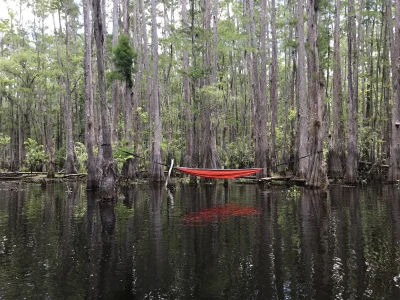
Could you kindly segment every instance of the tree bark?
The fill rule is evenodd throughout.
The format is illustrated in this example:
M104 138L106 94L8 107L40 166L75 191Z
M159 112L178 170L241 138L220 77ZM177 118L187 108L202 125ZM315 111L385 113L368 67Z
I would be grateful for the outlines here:
M326 169L323 164L323 139L322 112L323 108L322 99L322 92L324 88L320 72L317 41L317 8L315 0L309 0L307 7L307 18L308 30L307 35L309 47L308 60L308 70L309 74L308 95L310 107L309 148L310 153L307 181L307 185L311 187L321 188L325 189L327 182L326 173Z
M147 124L149 132L152 132L152 128L153 128L152 124L153 120L152 121L153 116L152 111L152 101L150 100L152 96L151 93L152 86L151 71L149 59L149 53L147 31L147 21L146 12L144 4L144 0L140 0L140 4L142 17L142 28L143 54L143 71L146 75L145 76L145 85L144 98L147 102L148 122ZM152 151L152 140L153 138L151 134L149 134L149 138L148 145L150 152Z
M114 143L118 141L118 102L119 104L118 97L119 97L118 93L119 87L118 81L116 78L112 83L112 142ZM118 43L118 39L119 31L118 33L119 26L118 22L119 18L119 0L113 0L113 38L112 43L113 47L116 47ZM113 66L113 70L115 71L115 66Z
M271 26L272 48L271 66L270 83L270 92L271 114L271 156L271 164L273 171L276 171L277 154L276 151L276 128L278 121L278 111L277 113L278 105L278 67L277 48L276 25L276 11L275 0L271 0Z
M268 140L266 127L267 113L267 108L266 97L261 97L259 76L258 69L258 61L255 26L254 21L254 4L253 0L247 0L248 7L247 8L249 20L249 26L250 46L253 48L251 53L250 76L250 84L253 91L254 106L254 128L255 150L255 166L263 169L262 171L257 173L257 179L265 177L269 175L268 160Z
M159 91L158 86L158 35L157 30L156 7L156 0L151 0L151 7L152 29L152 41L153 63L153 96L152 94L153 107L154 135L151 160L152 162L150 165L150 175L151 181L156 182L163 181L165 180L163 171L161 163L161 151L162 131L162 127L160 111Z
M69 22L70 22L68 14L68 6L66 3L67 7L65 7L65 21L66 31L65 35L66 41L66 49L65 63L66 67L64 71L65 71L65 81L66 93L64 97L64 118L65 122L66 144L66 153L65 170L65 174L76 174L77 172L74 161L74 147L72 123L71 102L71 94L69 72L69 44L70 42L69 37L70 33Z
M201 125L201 138L202 142L201 149L201 167L214 169L216 168L220 168L220 162L217 150L217 128L218 126L216 106L210 97L207 92L202 94ZM213 14L214 25L213 38L206 38L206 41L204 57L204 68L212 71L208 74L207 74L201 87L208 88L206 86L215 87L217 80L216 76L217 72L217 45L218 41L217 28L217 19L218 5L217 1L213 1L213 13L211 13L211 4L210 0L205 0L204 5L203 28L207 34L211 34L211 19ZM214 180L201 178L201 182L214 182Z
M133 146L134 154L138 155L139 147L140 136L141 126L140 113L139 111L141 107L140 101L141 91L141 83L143 71L142 65L141 63L142 57L138 57L137 68L136 73L134 77L133 102ZM134 51L140 51L141 38L140 21L140 10L139 8L140 0L135 0L133 7L134 7L134 26L133 30L134 34L133 41ZM137 159L134 159L136 164L137 166Z
M390 42L392 74L393 103L392 109L391 132L392 136L391 137L390 153L388 182L398 182L400 179L400 111L400 1L396 0L395 5L395 33L393 37L392 22L388 25L391 36L389 40ZM391 1L387 1L387 8L389 14L392 7ZM387 19L391 20L390 15Z
M96 46L97 67L98 71L98 83L100 102L101 120L102 142L101 146L102 148L102 153L99 152L99 162L101 169L100 190L103 194L103 198L113 198L117 181L118 173L117 166L113 158L111 139L111 131L108 113L106 94L106 87L104 65L104 52L103 48L105 43L104 36L104 31L103 14L101 8L101 0L93 0L93 5L94 31Z
M84 60L84 69L85 91L85 99L86 119L85 132L86 148L88 155L88 159L87 166L88 174L86 187L91 190L99 188L99 182L97 176L98 174L93 150L94 140L94 117L93 119L94 111L93 96L92 73L92 64L91 57L92 51L91 42L92 36L91 38L90 0L84 0L83 4L84 24L85 45Z
M132 78L128 78L123 85L125 89L123 98L125 123L125 139L127 143L128 148L131 148L133 144L133 117L132 110L133 88L133 83ZM128 159L124 162L121 174L124 179L131 180L136 180L139 170L136 157ZM129 9L130 10L129 0L123 0L123 28L124 34L130 37L129 31L130 23Z
M331 141L329 149L328 160L328 168L329 176L333 179L339 179L343 177L342 166L342 160L344 157L344 147L342 137L343 137L344 127L342 119L342 94L341 71L340 39L340 0L336 0L335 13L334 43L334 56L333 79L333 95L332 106L333 121Z
M298 48L298 66L297 71L298 83L297 87L299 100L298 123L298 128L297 132L298 136L298 153L296 157L298 161L297 176L304 179L307 177L308 161L308 108L306 90L306 67L305 60L306 54L304 36L304 4L303 0L298 0L298 7L297 16L298 18L297 31L299 47Z
M267 95L267 48L266 44L267 34L267 0L261 0L261 7L260 42L260 59L261 63L260 68L260 82L259 82L261 102L266 103L268 102ZM265 121L265 127L268 122L268 113L266 113L265 116L267 118ZM276 162L273 159L271 162L273 169ZM271 159L272 157L272 139L271 141ZM271 134L271 140L272 138L272 132Z
M185 111L185 119L186 123L185 130L186 150L184 162L184 165L188 167L192 167L193 139L193 129L192 131L193 126L192 121L190 92L189 73L189 64L188 51L184 45L183 52L183 66L184 70L183 75L183 88ZM187 8L187 4L186 0L181 0L182 10L182 28L188 28Z
M349 106L349 132L347 152L346 171L345 181L348 183L353 184L357 183L357 169L358 165L357 150L357 101L358 85L357 83L358 79L356 71L357 67L356 29L355 20L354 0L349 0L348 5L348 84Z

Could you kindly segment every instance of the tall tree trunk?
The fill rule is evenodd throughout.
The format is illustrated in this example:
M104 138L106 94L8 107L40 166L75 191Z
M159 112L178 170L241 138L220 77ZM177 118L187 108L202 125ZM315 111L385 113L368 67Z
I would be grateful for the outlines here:
M308 59L309 82L308 87L310 103L310 125L309 130L310 134L309 141L309 147L310 155L307 180L307 185L311 187L320 187L324 189L327 183L326 176L326 169L323 164L323 137L322 114L323 106L322 101L323 85L319 65L319 61L317 41L317 8L315 0L309 0L307 7L307 16L308 32L307 32L309 48Z
M343 177L342 166L342 160L344 157L344 140L342 140L344 129L342 117L342 95L341 72L340 38L340 0L336 0L336 4L335 8L336 14L335 18L334 39L334 56L333 79L333 106L332 110L333 116L333 121L331 141L329 149L328 160L328 168L329 176L334 179L338 179Z
M118 100L119 96L118 94L119 86L118 81L116 78L112 83L112 142L114 143L118 141L118 105L119 101ZM119 0L113 0L113 38L112 43L113 47L116 47L118 43L118 39L119 31L118 33L119 26L118 22L119 18ZM113 70L115 71L115 66L113 66Z
M94 142L94 120L93 116L94 112L92 79L92 64L91 57L92 51L91 42L91 22L90 18L91 14L90 4L90 0L84 0L83 4L84 24L85 43L84 62L85 97L86 124L85 129L85 134L86 148L88 155L88 159L87 166L88 174L86 187L91 190L99 188L99 182L97 176L98 176L93 148Z
M149 52L147 32L147 26L148 20L147 22L146 12L144 4L144 0L140 0L140 4L142 17L142 35L143 47L143 71L145 75L145 87L144 98L147 102L148 122L148 131L152 133L152 126L153 119L152 112L152 101L150 100L152 96L151 93L152 86L151 71L149 59ZM149 134L149 138L148 145L150 152L152 151L152 140L153 138L151 134Z
M390 78L390 51L389 30L392 30L393 27L389 27L389 23L392 26L392 21L389 22L388 15L389 14L387 4L386 4L385 15L385 30L383 51L384 55L384 65L382 82L383 88L383 94L385 110L385 118L383 128L383 140L384 140L382 152L382 163L388 163L388 159L390 156L390 145L391 141L390 137L391 127L391 109L390 101L391 97ZM392 15L390 10L390 16Z
M355 17L354 0L349 0L348 5L348 84L349 106L349 132L347 154L345 182L352 184L357 183L357 169L358 165L357 150L357 102L358 84L357 86L358 77L356 77L357 61L356 32Z
M258 60L256 40L256 34L254 20L254 4L253 0L247 0L248 6L247 8L249 20L249 26L250 46L254 49L251 53L250 78L250 83L253 93L254 105L253 103L254 111L254 128L255 150L255 166L263 169L262 171L257 173L257 179L265 177L269 175L268 160L268 142L266 126L267 114L267 108L266 97L261 97L258 67Z
M162 127L160 109L159 93L158 84L158 40L156 12L156 0L151 0L151 7L152 29L152 41L153 63L153 90L152 98L153 104L153 109L154 131L154 135L151 160L152 162L150 165L150 177L153 182L163 181L165 179L161 162L161 155Z
M202 94L201 125L201 167L214 169L220 167L220 163L217 151L217 129L218 125L216 115L217 113L215 105L207 92ZM218 4L214 1L213 17L214 21L214 29L213 40L207 37L206 41L204 57L204 68L212 71L208 76L207 74L201 87L205 87L208 85L216 87L217 61L217 44L218 40L217 29L217 18ZM205 0L204 5L205 4L203 22L203 27L206 33L211 35L211 4L210 0ZM214 180L201 178L202 182L211 182Z
M134 133L133 140L134 154L138 154L139 145L140 137L141 123L139 111L141 107L140 103L141 87L141 83L143 72L142 64L141 63L142 57L139 57L137 65L138 67L136 73L134 77L134 85L135 87L133 91L133 135ZM133 44L135 51L139 51L141 42L140 17L140 10L139 8L140 0L135 0L133 7L134 7L134 24L133 29L134 35L133 40ZM135 162L137 166L137 160L135 157Z
M260 83L259 81L261 102L268 103L267 94L267 48L266 44L267 34L267 0L261 0L261 12L260 45L261 49L260 54L260 59L261 63L260 68ZM268 120L268 115L266 112L265 117L266 117L265 124L267 124ZM273 159L271 162L273 169L276 162ZM271 149L272 147L272 140L271 142ZM272 159L272 152L271 157ZM272 138L272 133L271 136Z
M125 128L125 139L129 148L131 148L133 143L133 117L132 110L133 88L133 83L132 78L125 79L124 88L125 88L124 93L123 102L124 106ZM139 171L136 157L127 159L124 163L121 174L124 179L135 180ZM129 26L130 28L130 18L129 13L130 9L129 0L123 0L123 30L124 34L130 37Z
M97 67L98 71L98 85L100 101L101 120L102 142L101 146L102 150L99 154L98 162L101 167L100 189L103 193L103 198L112 198L114 195L118 174L117 166L113 158L111 139L111 131L108 113L106 94L106 87L104 65L104 30L103 15L100 4L101 4L101 0L93 0L93 5L94 31L96 46Z
M297 87L299 100L298 123L298 128L297 132L298 136L298 153L296 157L298 161L297 176L304 179L307 177L308 161L308 106L307 102L306 79L306 66L305 62L306 54L304 36L304 4L303 0L299 0L298 3L297 15L298 19L297 29L298 41L299 44L298 49L298 64L297 73L298 81Z
M66 36L65 71L66 75L65 80L66 93L64 99L64 118L65 122L66 142L66 155L65 170L65 174L76 174L77 172L74 161L74 147L72 123L71 102L71 94L69 72L69 45L70 41L69 37L70 33L70 20L68 15L68 4L65 8L65 23L66 29L65 38Z
M184 46L183 51L183 66L184 70L183 75L183 88L185 108L185 119L186 123L185 130L186 150L184 162L184 165L188 167L193 167L192 163L193 143L193 129L191 109L190 89L189 78L189 64L188 51ZM187 7L187 0L181 0L182 10L182 28L188 28Z
M398 182L400 179L400 1L396 0L395 5L395 33L393 37L393 26L391 21L389 25L391 52L392 80L393 97L391 135L390 155L388 181L391 182ZM389 14L392 7L391 1L387 1L387 8ZM387 19L391 20L390 15Z
M271 25L272 47L271 67L270 82L270 90L271 112L271 161L271 165L274 171L276 171L276 163L277 159L276 146L276 128L278 120L277 109L278 111L278 68L277 47L276 24L276 11L275 0L271 0Z
M196 98L196 89L199 81L197 77L193 76L191 84L191 96L193 108L192 119L192 150L193 148L192 157L192 166L199 166L199 131L197 128L197 121L199 113L197 111L199 108L199 104ZM197 69L197 61L196 44L195 42L197 33L195 27L195 8L196 0L190 0L190 14L191 20L190 18L191 25L190 27L191 39L192 69L195 70ZM197 180L195 176L190 176L190 184L196 184Z

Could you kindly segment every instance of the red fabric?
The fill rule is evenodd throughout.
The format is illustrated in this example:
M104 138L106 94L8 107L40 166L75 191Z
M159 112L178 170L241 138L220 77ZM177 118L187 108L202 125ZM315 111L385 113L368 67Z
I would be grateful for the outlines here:
M241 206L234 203L230 203L223 206L219 206L208 208L198 212L192 212L185 215L184 218L186 225L199 225L208 223L212 222L216 220L221 221L226 221L229 217L244 216L248 216L259 215L263 212L255 207L249 206Z
M193 168L177 167L177 169L183 172L193 175L207 178L211 178L224 179L241 177L253 174L258 172L262 170L262 168L240 169L203 169Z

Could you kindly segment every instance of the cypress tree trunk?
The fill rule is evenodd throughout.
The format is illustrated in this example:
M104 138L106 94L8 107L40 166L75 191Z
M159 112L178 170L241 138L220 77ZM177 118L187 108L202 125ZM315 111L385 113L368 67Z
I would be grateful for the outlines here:
M274 171L276 171L276 163L277 159L276 146L276 128L278 121L277 111L278 107L278 67L277 48L276 25L276 13L275 0L271 0L271 24L272 46L271 68L270 81L271 116L271 165Z
M326 176L326 169L323 164L323 139L322 116L322 108L323 110L322 97L323 86L319 66L319 62L317 42L317 9L315 0L308 0L307 11L308 18L307 22L308 26L308 39L309 47L308 62L309 82L308 86L310 105L310 132L309 147L310 155L307 180L307 185L311 187L320 187L324 189L327 183Z
M69 33L70 30L69 25L69 17L67 14L67 6L65 15L66 19L65 21L66 31L66 55L65 60L66 67L65 71L66 75L65 79L66 93L64 99L64 115L66 138L66 155L65 170L65 174L76 174L77 172L74 161L74 147L72 123L71 102L71 91L70 86L69 69L68 71L69 65Z
M357 83L358 79L356 72L357 66L357 62L356 55L357 57L356 36L355 17L354 2L353 0L349 0L348 5L349 6L348 11L348 83L349 105L349 132L347 153L346 172L345 181L348 183L353 184L357 183L357 168L358 164L357 151L357 97L358 87Z
M304 4L303 0L298 0L297 18L298 16L297 32L299 45L298 48L298 66L297 79L298 77L297 87L299 107L298 116L298 128L297 132L298 136L298 152L296 156L298 158L297 175L300 178L307 178L308 160L308 107L306 93L306 67L305 60L306 54L304 36Z
M91 39L90 4L90 0L84 0L83 4L84 24L85 43L84 62L85 97L86 115L85 138L86 144L86 148L88 155L88 160L87 167L88 171L87 184L87 189L97 189L99 186L98 176L93 149L94 141L94 123L93 114L94 114L93 101L92 69L91 52L92 54L91 43Z
M152 148L152 152L151 161L154 162L150 164L150 175L151 181L156 182L163 181L165 180L163 171L161 163L161 151L162 129L160 110L159 94L158 83L158 35L157 31L156 8L156 0L151 0L152 33L152 41L153 63L153 91L152 95L153 107L154 133L154 143Z
M332 134L328 157L328 168L329 176L333 179L339 179L343 177L342 166L342 160L344 156L343 140L342 140L344 129L342 118L342 95L341 72L340 38L340 0L336 0L336 4L335 8L336 12L334 35L334 57L333 80L333 108L333 119Z
M142 57L140 56L137 63L138 68L134 77L133 102L133 138L133 146L134 154L138 155L139 147L140 135L141 127L141 123L139 110L141 107L140 103L141 89L141 83L143 71L142 62ZM135 0L134 5L133 4L134 10L133 31L134 33L133 44L135 51L139 51L141 42L140 17L139 6L140 0ZM137 169L139 169L138 166L137 158L134 158Z
M125 137L128 147L131 148L133 141L133 117L132 110L133 88L133 83L132 78L126 78L124 85L124 103L125 131ZM136 157L127 159L124 163L121 174L124 179L131 180L136 180L139 170ZM129 30L130 22L129 11L130 9L129 0L124 0L123 13L123 31L126 36L130 37Z
M116 80L115 78L112 83L112 141L113 143L117 142L118 138L118 96L119 98L118 91L119 87L117 78ZM118 29L119 11L118 6L119 8L119 0L113 0L113 38L112 43L113 47L116 47L118 42ZM115 71L115 66L113 66L113 70Z
M267 95L267 48L266 44L267 32L267 0L261 0L261 22L260 27L261 25L260 32L260 59L261 63L260 68L260 79L259 83L260 91L261 102L266 103L268 102ZM268 113L266 113L265 116L266 117L265 124L267 124L268 120ZM272 167L276 164L274 159L272 162ZM273 148L272 142L271 140L271 148ZM271 134L271 138L272 136L274 134Z
M217 151L217 125L215 121L217 112L212 100L206 91L202 96L201 123L201 152L200 163L201 167L214 169L216 168L220 168L220 163ZM204 56L204 65L205 69L210 69L211 73L205 78L204 87L216 85L216 75L217 73L216 48L218 40L217 32L214 30L213 39L213 44L211 38L207 38ZM204 5L205 5L203 27L206 33L211 34L211 5L210 0L205 0ZM201 182L213 182L216 180L201 178ZM218 8L217 4L214 1L214 15ZM215 15L214 24L214 28L216 31L217 17Z
M390 38L391 50L392 81L393 95L392 120L391 129L392 137L391 135L390 156L389 167L388 182L396 182L400 180L400 106L400 1L396 0L395 5L395 34L393 37L392 30L393 26L391 21L389 25L389 32L391 32L392 37ZM388 13L391 8L391 1L388 1L387 7ZM387 19L391 20L390 15Z
M140 4L142 19L142 24L141 29L142 33L143 51L143 71L146 75L145 76L145 81L144 86L145 84L144 98L147 102L148 122L147 124L149 132L152 132L152 124L153 120L152 111L151 90L152 88L151 71L149 59L148 36L147 38L147 26L146 28L148 22L146 16L146 12L144 4L144 0L139 0ZM149 134L148 146L150 149L150 153L152 150L152 136L153 135Z
M98 77L98 83L100 102L102 141L101 146L102 150L99 154L98 162L101 167L100 189L103 193L103 198L110 198L114 197L114 193L117 181L118 173L117 166L113 158L111 139L111 131L108 113L106 94L106 87L104 65L104 30L103 15L100 4L101 0L93 0L93 5L94 31L96 46Z
M262 171L257 173L257 179L265 177L269 175L268 160L268 141L266 124L267 116L267 108L266 97L261 97L259 76L258 69L258 56L256 51L257 47L256 42L256 36L254 20L254 4L253 0L248 0L248 9L249 24L250 46L254 49L251 53L250 75L250 85L253 92L253 96L254 102L253 106L254 122L255 155L255 166L263 169Z
M183 75L183 88L185 108L185 118L186 124L185 131L186 149L185 154L184 165L188 167L192 167L193 139L193 130L191 110L190 88L189 81L189 63L188 52L185 47L183 50L183 66L184 70ZM188 28L187 7L186 8L187 3L186 0L181 0L182 10L182 28Z

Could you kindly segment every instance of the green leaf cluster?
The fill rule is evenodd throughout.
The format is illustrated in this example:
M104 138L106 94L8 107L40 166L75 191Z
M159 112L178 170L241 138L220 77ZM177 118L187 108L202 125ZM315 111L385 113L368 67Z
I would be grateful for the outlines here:
M48 161L48 157L44 151L43 146L44 145L39 145L36 141L30 138L28 138L24 143L25 146L27 150L26 159L26 163L31 171L36 171L40 166Z
M0 150L1 150L5 147L10 144L11 138L7 135L2 134L4 133L0 133Z
M135 67L137 54L134 49L129 40L129 36L125 34L121 34L119 37L117 46L113 49L113 53L112 60L114 64L116 69L115 75L119 76L119 78L127 81L131 86L132 82L132 75L135 71Z
M87 172L86 165L86 164L88 157L86 150L86 148L84 144L80 142L75 142L75 144L74 148L78 163L78 168L81 173Z

